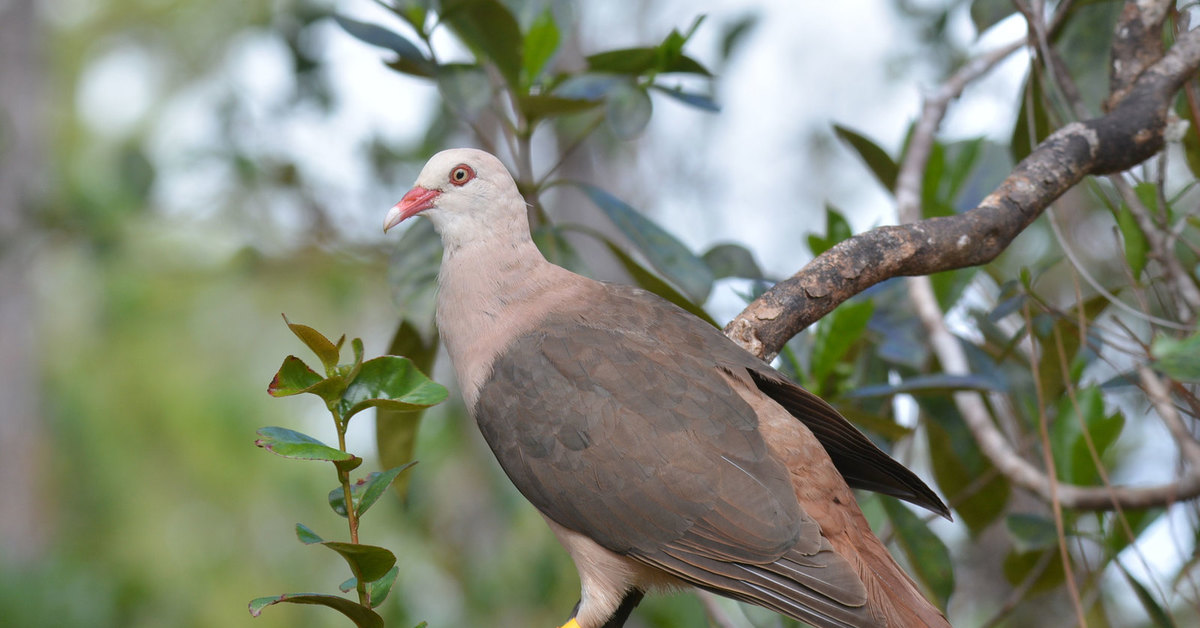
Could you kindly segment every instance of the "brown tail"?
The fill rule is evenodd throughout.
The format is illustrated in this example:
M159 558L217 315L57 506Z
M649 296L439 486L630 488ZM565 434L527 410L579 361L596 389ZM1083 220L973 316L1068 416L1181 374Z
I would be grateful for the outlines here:
M839 553L853 562L867 588L868 598L867 605L872 615L878 618L881 626L901 628L917 627L950 628L950 624L942 612L924 597L915 583L895 561L879 539L872 533L864 517L854 507L855 513L846 513L851 520L842 533L834 536L830 540Z

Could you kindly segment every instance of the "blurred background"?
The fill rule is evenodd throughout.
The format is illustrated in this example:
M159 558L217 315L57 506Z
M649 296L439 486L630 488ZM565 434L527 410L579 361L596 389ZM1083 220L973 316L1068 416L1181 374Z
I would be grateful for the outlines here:
M474 140L472 130L456 123L432 83L391 71L384 51L352 38L329 18L335 12L405 32L396 16L369 0L0 0L0 527L0 626L341 626L346 621L329 610L276 607L251 620L245 605L253 597L291 591L329 591L346 577L337 556L296 543L292 526L301 521L327 538L344 537L344 523L323 504L335 477L324 465L292 463L254 448L255 428L279 424L332 440L328 418L314 399L269 399L265 387L284 356L305 351L284 326L280 313L332 336L363 337L369 356L384 353L399 316L387 267L397 239L379 233L383 214L406 190L429 154ZM833 133L833 122L856 130L896 152L922 96L968 55L1021 36L1022 23L997 23L981 40L965 2L953 0L875 0L846 3L779 0L588 2L516 0L507 3L521 20L552 6L565 32L561 64L592 50L654 44L707 13L686 51L717 75L703 86L720 107L718 114L655 95L653 119L634 140L603 135L571 164L574 174L608 189L670 229L694 252L724 241L746 245L769 276L789 275L811 258L803 236L822 228L826 202L837 204L856 231L890 221L891 199ZM395 550L402 570L392 595L380 610L392 626L554 626L563 620L578 596L575 571L532 508L508 484L458 402L433 408L419 432L408 502L387 497L363 524L363 540ZM1025 60L1019 55L967 91L944 128L945 136L1007 139L1016 117ZM630 626L699 626L706 614L689 594L645 603ZM707 305L722 324L741 309L744 284L719 282ZM370 418L352 425L350 447L377 469ZM547 200L550 211L602 223L564 192ZM1008 171L1007 157L998 157L977 176L977 197ZM453 38L436 33L432 43L444 60L470 56ZM768 613L746 610L758 626L782 625ZM451 382L444 359L433 376ZM549 167L534 150L534 169Z

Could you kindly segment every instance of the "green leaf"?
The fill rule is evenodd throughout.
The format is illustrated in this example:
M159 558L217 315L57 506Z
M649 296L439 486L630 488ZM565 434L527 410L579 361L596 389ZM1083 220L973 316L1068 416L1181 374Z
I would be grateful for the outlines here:
M402 235L394 248L388 264L388 280L393 292L393 299L401 319L410 323L415 331L423 338L433 338L435 334L434 327L434 315L436 307L436 281L442 257L441 241L429 220L423 219L412 223ZM407 353L392 353L412 357Z
M859 387L845 395L849 398L862 398L894 395L904 393L951 393L960 391L1007 392L1007 385L994 374L973 373L965 375L954 375L943 373L928 375L921 375L904 378L899 384L887 384Z
M396 558L392 552L382 547L361 544L327 541L321 544L340 554L346 562L356 578L364 582L370 582L381 578L396 564Z
M524 37L524 49L523 68L526 85L534 83L560 44L560 33L551 9L547 7L533 22Z
M510 11L499 0L442 0L440 17L471 50L482 60L486 59L496 66L503 78L515 91L519 91L523 41L518 23Z
M445 400L447 392L443 386L429 379L415 367L409 359L395 356L382 356L364 362L356 378L350 383L338 404L338 408L344 421L368 407L389 407L397 410L410 411L435 405Z
M713 277L707 265L671 234L620 200L598 187L584 183L574 183L595 205L601 209L621 232L655 269L680 288L693 303L703 303L711 290Z
M763 273L757 264L751 251L738 244L725 243L716 245L704 253L701 258L711 271L715 280L730 277L762 279Z
M1011 0L974 0L971 4L970 15L978 34L982 34L989 28L1015 12Z
M921 409L921 424L926 435L934 477L939 488L972 535L979 535L998 517L1004 513L1012 487L982 453L949 396L918 394L915 397ZM992 478L980 484L979 480L986 477Z
M610 127L618 138L624 140L631 140L641 135L652 115L652 103L645 89L629 84L622 84L611 90L606 99L606 119Z
M1117 213L1117 223L1123 240L1126 260L1130 267L1131 273L1135 281L1139 279L1146 265L1149 247L1148 240L1135 219L1132 212L1123 202Z
M340 612L355 623L360 628L384 628L384 621L380 616L370 609L348 599L337 596L313 593L296 593L257 598L249 603L249 612L254 617L258 617L265 607L279 603L285 603L326 606Z
M378 407L376 414L376 442L381 464L386 467L397 467L409 463L413 458L416 435L425 409L406 411L388 407ZM437 355L438 337L435 329L430 339L426 340L408 320L402 320L394 334L388 350L389 354L406 356L420 372L431 372ZM403 475L391 484L397 496L403 499L406 494L410 475Z
M325 542L324 540L312 530L303 524L297 522L295 529L298 540L306 545Z
M255 441L255 445L283 457L304 460L332 461L340 470L350 470L360 465L363 460L349 453L330 447L307 435L281 427L263 427L256 432L261 437Z
M822 237L811 233L807 239L809 248L814 256L818 256L838 243L853 236L851 227L840 211L832 205L826 203L826 235Z
M1033 147L1051 134L1052 130L1040 79L1036 73L1031 73L1027 78L1021 101L1018 104L1018 115L1010 142L1010 150L1014 162L1019 162L1029 155Z
M711 96L692 92L685 92L680 87L668 88L654 83L650 88L692 107L705 111L713 113L719 113L721 109Z
M593 101L598 102L605 98L610 91L616 87L628 83L627 79L609 74L601 74L583 73L569 76L558 85L552 92L556 97L572 100Z
M681 54L674 58L664 58L658 47L638 47L603 52L588 56L586 60L590 72L617 74L640 76L651 72L674 73L687 73L711 76L711 74L703 65L691 58Z
M542 225L533 232L533 240L548 261L582 275L589 275L586 263L567 239L561 229L556 225L547 223Z
M881 184L889 191L894 191L899 167L886 151L864 136L841 125L834 125L835 134L853 148Z
M1055 548L1059 542L1057 530L1054 521L1038 515L1022 513L1017 513L1005 517L1005 523L1006 527L1017 551L1022 552Z
M624 269L632 278L638 286L661 297L711 324L715 327L719 327L707 312L676 290L668 283L643 267L614 243L604 238L604 243L621 264Z
M1157 601L1152 593L1127 570L1120 561L1116 561L1117 566L1133 590L1155 626L1162 628L1176 628L1176 624L1171 616Z
M1028 578L1034 578L1028 593L1040 593L1054 590L1061 586L1065 580L1065 574L1059 552L1057 548L1028 552L1011 552L1005 557L1002 568L1007 581L1014 586L1018 586ZM1042 571L1036 573L1037 568Z
M284 314L283 317L290 330L319 358L327 372L336 367L340 358L339 346L334 343L311 327L304 325L291 323Z
M601 104L601 100L576 99L544 94L522 94L518 96L518 102L522 113L528 120L536 120L563 115L567 115L579 113L597 108Z
M435 78L440 92L445 102L458 117L467 120L474 120L490 105L492 97L492 87L485 72L478 66L459 64L443 64L436 69Z
M415 67L423 70L424 76L428 76L432 73L433 65L412 42L399 34L377 25L358 21L339 15L334 15L335 20L346 32L365 43L389 49L395 52L400 59Z
M946 609L950 595L954 592L955 584L953 566L948 549L938 536L933 533L925 522L896 499L886 498L880 500L896 531L896 538L909 560L909 564L918 578L932 594L940 608Z
M371 472L365 477L351 484L351 498L353 502L356 514L360 517L380 498L400 473L417 463L414 461L402 466L393 468L383 472ZM328 496L328 501L334 512L343 517L347 517L348 513L345 504L343 487L339 486L331 490Z
M399 571L398 566L393 566L383 577L378 580L368 583L367 588L370 599L370 604L372 608L377 608L387 597L395 581ZM357 588L357 578L352 577L340 584L339 589L343 592L348 592Z
M1181 340L1165 336L1160 336L1154 339L1151 348L1151 355L1155 360L1154 367L1178 382L1200 382L1200 331Z
M727 60L740 46L747 36L757 25L760 19L757 13L750 13L726 25L721 39L720 54L721 60Z
M270 395L276 397L289 396L306 392L312 392L315 387L325 380L308 366L300 359L290 354L285 359L270 383L267 390Z
M1078 484L1096 484L1101 478L1087 445L1081 424L1086 426L1097 452L1102 456L1116 440L1124 426L1124 414L1117 412L1106 416L1101 392L1095 386L1079 389L1075 396L1079 406L1077 411L1069 396L1065 396L1060 400L1058 414L1052 427L1052 445L1057 472L1062 481Z
M820 385L832 372L834 368L847 354L852 346L861 339L866 329L874 308L873 302L869 300L857 300L844 303L822 319L815 334L812 348L811 367L813 379Z

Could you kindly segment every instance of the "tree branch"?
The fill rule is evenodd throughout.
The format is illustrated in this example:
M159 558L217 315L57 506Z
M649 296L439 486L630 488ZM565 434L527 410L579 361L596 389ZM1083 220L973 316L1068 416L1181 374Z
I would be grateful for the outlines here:
M729 337L760 357L773 357L786 341L844 301L878 282L894 277L922 275L988 263L997 257L1048 205L1088 175L1123 171L1154 155L1163 145L1163 133L1172 96L1200 65L1200 29L1182 34L1176 44L1159 61L1145 69L1107 115L1063 126L1034 149L978 207L955 216L931 218L910 224L880 227L845 240L811 261L799 272L769 289L728 324L724 330Z

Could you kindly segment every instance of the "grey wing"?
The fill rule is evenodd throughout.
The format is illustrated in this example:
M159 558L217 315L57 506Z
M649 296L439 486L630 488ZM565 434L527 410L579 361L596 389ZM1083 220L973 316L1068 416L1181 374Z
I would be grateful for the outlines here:
M523 494L549 518L592 539L609 550L642 560L695 585L774 609L821 626L871 625L863 607L866 589L852 567L821 537L819 525L799 507L787 468L771 456L757 429L757 416L730 386L687 328L675 328L668 316L659 330L637 325L632 331L582 324L578 319L549 321L533 333L517 339L494 363L492 375L481 389L473 414L504 470Z

